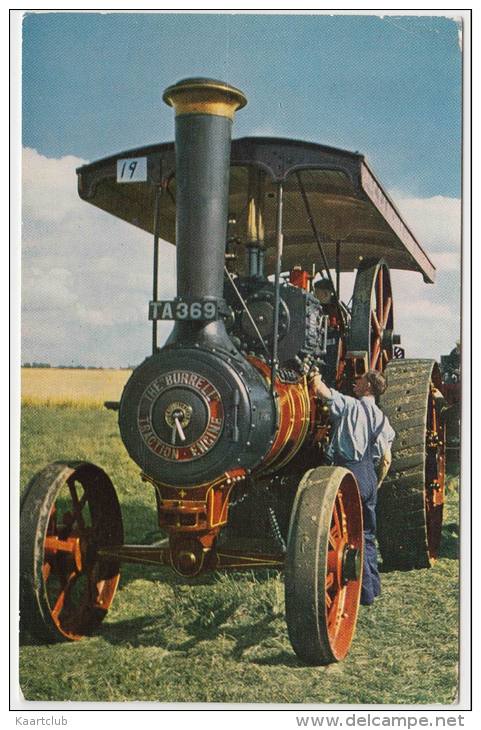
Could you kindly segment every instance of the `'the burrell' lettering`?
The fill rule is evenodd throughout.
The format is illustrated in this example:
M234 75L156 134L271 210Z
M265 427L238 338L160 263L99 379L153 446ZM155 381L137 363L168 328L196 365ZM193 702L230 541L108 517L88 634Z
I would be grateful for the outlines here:
M151 452L168 461L184 461L199 457L209 451L217 441L223 425L222 415L223 411L218 391L207 379L191 371L178 370L168 372L161 375L148 385L141 398L139 405L137 422L140 434L144 442ZM193 389L201 395L209 410L210 417L203 432L196 441L189 444L188 424L184 426L184 434L187 440L183 444L179 444L179 448L164 441L155 430L152 423L152 406L158 400L159 396L178 386Z

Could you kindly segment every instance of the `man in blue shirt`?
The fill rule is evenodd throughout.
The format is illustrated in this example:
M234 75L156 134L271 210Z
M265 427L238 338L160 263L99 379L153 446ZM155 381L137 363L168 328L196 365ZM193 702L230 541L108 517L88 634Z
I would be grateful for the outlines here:
M330 388L322 381L319 372L313 370L310 380L310 386L316 396L326 400L329 406L333 432L327 452L327 457L333 464L342 466L350 470L356 478L360 491L363 507L364 537L364 556L361 604L369 606L380 593L380 580L377 564L377 552L375 544L377 488L389 468L391 447L395 434L387 418L376 404L376 399L386 390L386 381L382 374L377 371L372 370L356 380L353 388L356 398L342 394L334 389Z

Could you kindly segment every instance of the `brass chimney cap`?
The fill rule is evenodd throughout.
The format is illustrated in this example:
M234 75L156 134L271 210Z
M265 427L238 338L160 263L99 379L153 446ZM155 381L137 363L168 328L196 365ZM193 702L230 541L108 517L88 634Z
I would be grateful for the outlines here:
M174 107L177 115L190 114L207 114L223 116L233 119L235 111L244 107L248 103L245 95L238 89L222 81L205 78L186 78L167 88L163 95L163 100L169 105Z

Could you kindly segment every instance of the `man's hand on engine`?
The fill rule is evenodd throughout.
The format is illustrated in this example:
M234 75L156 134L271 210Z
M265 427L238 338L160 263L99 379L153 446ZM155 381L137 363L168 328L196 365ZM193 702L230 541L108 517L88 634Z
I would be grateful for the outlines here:
M317 367L313 367L309 373L308 378L309 388L313 394L317 397L321 398L326 399L331 397L331 391L329 387L323 382L321 375Z

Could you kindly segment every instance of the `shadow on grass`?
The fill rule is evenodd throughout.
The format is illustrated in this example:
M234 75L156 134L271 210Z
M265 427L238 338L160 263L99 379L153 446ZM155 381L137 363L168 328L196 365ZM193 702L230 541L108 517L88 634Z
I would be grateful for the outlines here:
M164 627L159 627L159 616L144 616L102 625L93 636L98 636L113 646L126 646L134 648L152 647L181 654L187 654L203 642L216 640L223 636L234 643L228 651L233 660L261 666L282 666L296 668L305 666L296 656L293 651L282 650L273 655L273 649L265 648L265 652L270 652L268 656L244 656L250 650L254 650L267 640L278 638L279 628L273 623L277 616L266 616L259 620L251 623L226 627L222 625L228 621L236 607L231 604L217 611L215 617L215 624L208 626L202 625L202 617L197 618L185 626L185 632L190 635L176 641L174 636L166 632ZM25 634L21 639L21 646L44 646L45 642Z
M223 625L231 616L235 606L227 605L224 609L216 612L215 624L208 626L202 625L202 616L186 625L185 631L191 635L176 642L171 635L165 636L165 629L160 629L156 617L145 617L117 622L103 627L102 638L114 645L128 644L134 647L155 647L172 652L187 653L193 650L201 643L207 641L213 642L223 636L234 642L229 651L230 655L234 660L261 666L305 667L306 665L299 660L294 653L287 650L275 651L267 646L263 649L269 656L245 656L246 652L259 646L270 639L276 639L279 635L279 627L275 625L276 615L266 616L257 621L236 626L227 626Z
M174 650L187 651L202 641L215 639L226 634L224 624L238 608L238 601L226 599L222 605L209 613L207 618L200 612L192 621L184 626L183 630L191 636L177 643L172 642L170 634L163 642L162 637L165 633L165 629L159 626L159 616L153 615L102 624L92 635L101 637L113 644L135 646L154 646ZM172 587L183 586L210 586L214 592L222 574L217 572L205 573L193 579L183 578L168 567L160 566L149 566L134 564L122 564L121 570L120 590L125 589L130 583L140 580L163 583ZM247 647L258 643L269 634L258 631L250 644L247 638L251 633L248 625L239 628L229 627L228 635L239 634L239 646L243 646L241 653ZM49 643L56 644L38 637L27 629L19 633L19 646L44 646ZM258 583L268 582L277 571L267 569L256 571L255 580ZM270 616L257 624L264 626L276 617Z
M221 632L218 625L209 629L194 633L186 638L184 633L190 628L186 626L177 640L175 634L179 634L178 628L173 628L172 634L159 624L160 616L143 616L138 618L124 620L103 626L102 632L102 639L114 645L128 645L132 647L153 647L160 648L173 652L187 652L202 640L212 640L218 637ZM222 613L228 618L230 607Z
M289 651L283 649L279 651L265 645L262 649L268 656L244 656L249 649L255 649L270 639L278 639L279 635L279 628L274 622L275 616L267 616L262 619L253 623L229 629L227 633L230 638L234 638L236 642L232 650L232 656L235 660L263 666L305 667L305 664L301 662L295 654L293 650Z
M38 638L33 634L26 630L19 630L19 647L28 646L46 646L47 642L43 639Z
M442 531L442 535L439 554L439 558L455 559L456 561L459 557L459 528L457 523L453 522L443 525Z
M114 645L128 644L133 647L156 647L172 652L188 653L204 642L213 642L223 637L234 642L229 649L229 654L233 659L259 665L303 666L295 655L283 650L275 656L260 657L244 655L248 650L255 649L267 640L279 638L279 627L275 623L278 616L271 614L253 622L235 626L226 625L238 606L233 602L227 602L222 608L217 609L210 623L206 625L204 616L200 615L185 625L181 636L176 640L175 635L167 631L164 626L159 626L159 617L145 616L104 625L101 633L104 640ZM269 651L268 646L264 651Z
M309 665L303 662L295 655L294 650L290 653L285 650L280 652L276 655L263 658L256 658L251 660L252 663L262 666L281 666L293 668L304 668ZM322 667L316 666L317 670L324 668Z
M189 586L193 588L196 586L211 586L215 587L219 582L221 576L225 576L228 572L218 571L209 571L193 578L185 578L175 572L172 568L164 566L152 566L148 565L123 563L121 569L120 589L124 588L133 581L141 579L164 583L170 586ZM255 582L262 584L269 581L278 571L274 569L259 569L250 571L255 575ZM233 571L228 574L233 577L240 577L245 579L248 571Z
M199 620L192 622L188 627L189 633L191 633L191 641L193 645L203 641L215 640L222 635L228 636L230 640L234 639L235 643L231 651L232 657L237 660L241 660L245 651L252 647L256 647L266 639L277 636L277 630L273 622L277 618L273 615L267 615L257 621L248 624L244 622L242 625L226 627L222 626L232 613L233 611L228 609L222 612L224 615L219 614L220 621L216 621L216 625L204 628ZM231 607L235 611L236 606Z

